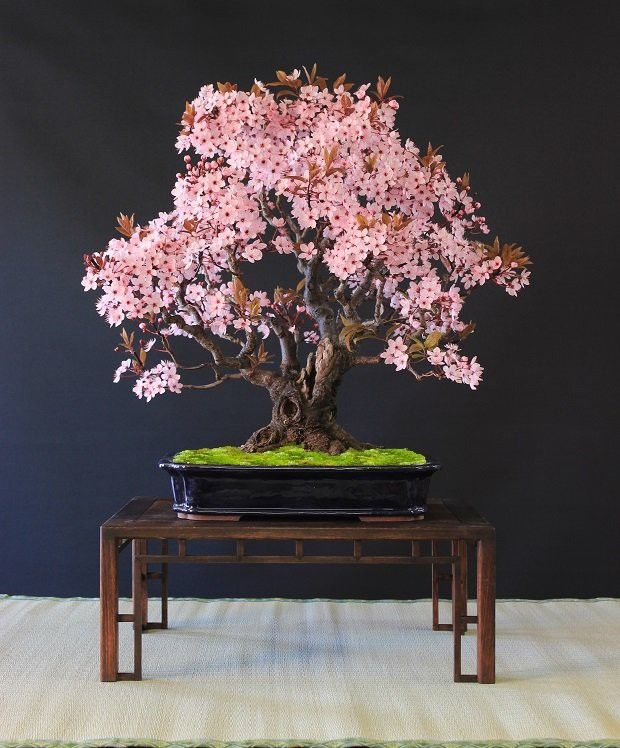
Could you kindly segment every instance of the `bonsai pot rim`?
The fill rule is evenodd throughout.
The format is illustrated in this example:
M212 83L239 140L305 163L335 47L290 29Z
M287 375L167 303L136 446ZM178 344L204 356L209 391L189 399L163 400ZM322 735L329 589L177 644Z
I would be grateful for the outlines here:
M275 471L280 472L308 472L314 474L324 472L329 474L345 472L358 473L385 473L387 477L392 474L406 472L419 473L435 472L441 469L442 465L436 461L428 460L423 463L417 463L394 465L246 465L174 462L175 451L162 456L157 466L165 470L172 468L176 471L192 471L206 469L215 472L264 472L271 473Z

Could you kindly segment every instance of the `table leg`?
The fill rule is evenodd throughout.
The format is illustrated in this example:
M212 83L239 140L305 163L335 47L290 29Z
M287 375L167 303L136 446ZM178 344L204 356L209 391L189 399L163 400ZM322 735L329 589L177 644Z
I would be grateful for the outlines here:
M147 628L148 624L148 583L146 580L145 583L141 585L141 593L140 597L141 601L141 617L143 630ZM148 539L136 539L134 542L134 548L141 554L147 554L148 550ZM135 575L135 566L132 569L132 574Z
M458 587L456 590L458 605L459 629L463 635L467 630L467 607L468 599L467 556L468 552L466 540L452 540L452 556L459 556L460 580ZM453 584L453 594L455 589Z
M142 676L142 634L143 626L145 622L143 618L144 602L144 589L146 586L146 571L144 562L137 557L140 552L144 541L140 540L132 540L132 557L133 561L132 570L133 623L134 635L134 663L133 680L141 680Z
M439 568L437 564L433 563L431 564L432 580L432 629L435 631L439 630ZM431 555L436 556L438 553L438 545L437 541L433 540L431 542Z
M479 683L495 683L495 577L496 573L495 564L495 538L486 538L478 541L477 548L477 670Z
M102 529L100 536L100 680L104 682L116 681L118 673L118 538L107 536Z
M461 638L462 634L461 617L462 606L461 597L461 558L459 557L452 563L452 621L453 643L453 672L454 682L460 682L462 677L461 650ZM454 556L454 549L458 547L458 541L452 542Z
M439 571L441 564L431 563L432 575L432 627L434 631L452 631L452 623L440 623L439 618L439 589L441 581L451 582L453 578L452 571L444 572ZM433 540L431 543L431 554L434 556L441 555L440 548L440 541ZM452 546L452 554L456 554L454 540ZM451 570L452 563L447 567ZM448 564L444 562L444 566Z
M163 630L168 628L168 563L162 563L161 568L162 577L161 578L161 622ZM161 540L161 555L168 555L168 540Z
M141 568L142 578L142 582L140 594L142 602L142 608L141 612L142 620L142 630L164 629L168 629L168 563L160 563L160 571L149 571L147 562L143 562ZM151 579L160 581L161 601L161 621L148 622L148 583ZM136 541L135 547L140 554L148 554L148 539L140 539ZM168 553L168 541L164 539L161 542L161 555L165 557ZM134 575L138 573L135 569Z

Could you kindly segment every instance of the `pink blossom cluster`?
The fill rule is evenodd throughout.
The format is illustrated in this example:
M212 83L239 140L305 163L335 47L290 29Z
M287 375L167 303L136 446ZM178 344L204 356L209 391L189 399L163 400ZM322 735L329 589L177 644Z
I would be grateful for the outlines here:
M446 378L455 382L469 385L472 390L475 389L482 379L483 368L477 361L477 356L469 359L465 356L459 355L459 348L454 344L446 344L445 350L437 347L428 352L427 357L429 362L434 366L440 366Z
M133 388L134 393L140 398L144 398L148 402L154 397L167 391L174 393L180 393L182 389L182 385L180 382L180 376L177 372L174 362L164 361L154 367L143 372L137 379Z
M258 289L240 302L234 281L244 264L259 262L266 252L292 256L291 269L319 257L322 269L351 293L363 284L370 270L377 279L369 288L379 296L380 309L400 324L392 329L381 359L400 370L415 366L408 353L412 336L422 340L431 333L441 333L443 342L424 359L435 375L476 387L483 368L457 353L456 343L467 324L460 318L466 296L476 287L493 282L514 296L529 281L526 260L518 248L492 248L481 240L489 231L469 188L468 177L452 180L437 149L420 150L411 139L403 142L395 126L397 99L372 91L369 83L353 89L341 82L333 88L319 86L310 76L303 82L297 69L285 77L294 94L277 97L271 88L257 80L249 93L229 84L205 85L186 109L176 147L187 154L172 191L173 209L140 226L125 218L121 237L110 240L104 251L87 262L84 288L101 290L96 309L114 327L131 320L154 322L166 310L224 340L254 330L266 337L274 313L274 295ZM181 391L175 365L165 362L140 374L133 391L148 400L161 391ZM320 337L311 314L297 315L292 325L310 345L318 343ZM187 334L172 323L165 328L170 335ZM117 373L118 378L132 369L123 362Z

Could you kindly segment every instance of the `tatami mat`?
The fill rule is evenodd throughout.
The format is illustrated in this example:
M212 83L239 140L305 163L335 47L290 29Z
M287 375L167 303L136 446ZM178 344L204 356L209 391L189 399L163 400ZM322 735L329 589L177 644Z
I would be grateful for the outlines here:
M176 600L170 602L170 630L148 632L144 637L144 682L98 682L98 600L0 598L0 740L84 741L97 739L263 741L275 740L462 741L549 739L580 741L620 738L620 601L499 601L497 607L497 684L491 685L452 683L451 633L430 630L430 602ZM473 669L475 637L472 631L464 638L465 672ZM124 668L129 669L130 624L121 624Z

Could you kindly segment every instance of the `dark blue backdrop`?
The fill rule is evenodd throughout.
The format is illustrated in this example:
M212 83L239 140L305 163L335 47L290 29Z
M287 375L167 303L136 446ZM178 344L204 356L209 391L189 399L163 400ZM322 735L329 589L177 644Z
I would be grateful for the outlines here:
M1 6L2 64L2 356L0 386L2 476L0 566L0 592L89 596L97 593L97 526L130 496L169 490L155 463L161 453L180 447L238 443L269 416L265 395L238 381L215 392L161 397L148 406L112 380L116 334L94 312L94 297L81 294L81 253L101 248L113 232L114 217L122 210L146 219L169 206L171 184L180 162L173 145L181 110L205 81L229 80L248 85L254 76L270 80L273 70L317 62L331 76L346 70L354 82L392 73L394 89L405 97L399 117L403 135L442 145L452 175L468 170L492 227L502 238L521 242L535 258L533 286L516 301L486 287L470 311L480 325L469 346L486 366L485 382L478 392L447 383L418 384L385 368L367 367L349 374L341 396L341 422L357 435L380 443L410 446L440 459L446 466L433 485L435 494L471 500L499 528L498 591L501 596L538 597L617 595L617 571L611 562L617 531L615 386L618 169L612 161L617 135L617 81L612 57L618 5L562 2L334 2L328 3L178 2L3 2ZM407 569L223 568L178 571L172 585L175 594L382 597L429 596L428 579Z

